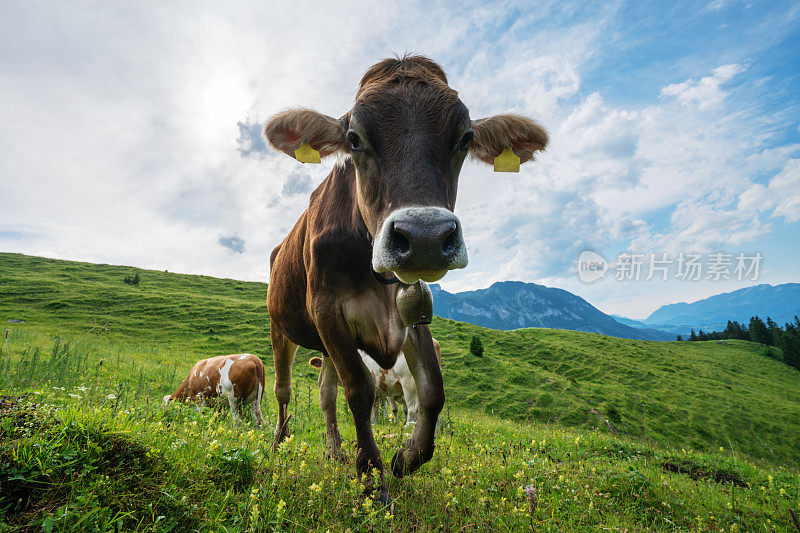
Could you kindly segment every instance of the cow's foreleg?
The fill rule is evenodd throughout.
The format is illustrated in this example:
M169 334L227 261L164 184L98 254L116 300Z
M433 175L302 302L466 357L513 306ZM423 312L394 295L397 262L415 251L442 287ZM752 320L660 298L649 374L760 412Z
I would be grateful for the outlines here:
M336 401L338 393L338 376L334 365L329 356L323 356L322 361L322 368L320 372L318 380L320 392L320 405L324 415L326 427L327 440L325 453L326 457L342 460L346 459L341 451L341 443L342 441L338 427L336 408Z
M387 416L391 419L396 419L398 412L398 406L395 398L391 396L387 400Z
M392 473L399 478L415 471L432 457L434 449L434 439L435 425L444 403L444 391L441 373L434 349L430 329L426 326L418 326L410 330L403 350L410 370L415 380L418 398L417 419L411 438L404 443L392 459Z
M416 423L418 417L419 403L418 399L419 395L414 376L409 373L401 377L401 384L403 391L405 406L405 413L406 417L405 424L406 426L411 425Z
M271 340L273 351L275 371L275 378L274 389L278 405L278 418L275 433L273 449L277 449L280 443L289 435L288 426L288 407L291 397L291 386L292 366L297 349L297 345L290 341L276 326L272 321L271 326Z
M358 475L366 477L367 491L378 488L382 497L388 497L384 476L384 469L381 457L373 436L371 416L375 399L375 389L372 375L354 349L351 361L342 361L346 366L347 370L340 373L348 404L353 416L357 439L356 466ZM374 478L373 473L374 468L378 472L379 480ZM343 374L350 374L347 378Z
M364 475L368 493L378 488L380 500L389 500L383 473L384 468L380 454L372 434L371 413L375 398L375 386L371 373L362 361L346 323L331 313L320 317L315 321L326 350L333 362L345 392L348 404L353 416L357 439L356 468L359 479ZM374 479L373 469L377 470L380 480Z
M372 424L378 424L379 420L379 414L380 406L383 400L384 399L376 397L373 404L372 413Z

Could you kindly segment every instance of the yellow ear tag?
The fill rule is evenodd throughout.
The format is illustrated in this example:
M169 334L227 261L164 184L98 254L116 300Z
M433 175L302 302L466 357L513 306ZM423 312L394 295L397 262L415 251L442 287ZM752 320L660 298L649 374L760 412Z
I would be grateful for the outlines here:
M514 153L510 147L506 147L503 152L494 159L494 172L519 172L520 166L520 158Z
M295 150L295 157L299 162L304 163L313 163L317 164L321 163L320 153L316 150L311 147L308 142L303 142L298 149Z

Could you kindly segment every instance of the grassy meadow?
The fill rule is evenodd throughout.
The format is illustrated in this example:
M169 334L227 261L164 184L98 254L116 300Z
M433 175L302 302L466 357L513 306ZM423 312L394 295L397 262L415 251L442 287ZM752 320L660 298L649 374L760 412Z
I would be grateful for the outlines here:
M0 531L373 531L517 531L634 530L789 531L795 528L790 510L800 515L800 374L747 342L656 343L559 330L532 329L502 332L437 318L432 327L442 346L447 401L435 457L416 474L402 479L386 476L394 506L382 509L363 495L352 465L323 460L324 425L317 398L316 371L306 363L312 352L301 349L295 361L292 440L272 454L272 429L258 430L249 422L235 429L226 410L161 407L160 398L174 389L197 358L246 351L263 356L269 383L271 366L264 284L0 253L0 320L9 329L8 353L3 345L0 403ZM386 462L405 437L401 424L385 418L374 430ZM353 457L355 434L341 393L339 406L345 450ZM262 408L269 427L276 419L274 398L268 392ZM479 335L486 350L482 358L468 353L471 336ZM124 284L123 277L139 273L139 285Z

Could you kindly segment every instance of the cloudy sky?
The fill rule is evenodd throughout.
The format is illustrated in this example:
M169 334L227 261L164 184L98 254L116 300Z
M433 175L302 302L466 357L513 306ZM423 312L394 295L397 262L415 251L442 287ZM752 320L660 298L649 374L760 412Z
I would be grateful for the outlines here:
M4 2L0 32L0 250L53 257L263 281L268 279L268 256L307 205L309 193L326 176L334 162L306 166L266 148L258 133L268 115L290 106L308 106L337 117L349 109L362 72L381 58L412 50L440 61L474 118L511 111L536 117L552 134L549 150L518 174L496 174L480 163L468 163L461 174L457 212L463 223L470 256L468 269L448 274L441 284L448 290L476 289L506 279L538 282L571 290L605 311L642 318L664 303L693 300L755 283L800 282L800 5L796 2L715 2L627 3L546 2L458 3L459 9L425 2L243 3L153 2ZM621 253L763 254L758 280L682 280L618 281L612 271L601 281L589 284L579 281L575 262L583 250L595 251L611 262Z

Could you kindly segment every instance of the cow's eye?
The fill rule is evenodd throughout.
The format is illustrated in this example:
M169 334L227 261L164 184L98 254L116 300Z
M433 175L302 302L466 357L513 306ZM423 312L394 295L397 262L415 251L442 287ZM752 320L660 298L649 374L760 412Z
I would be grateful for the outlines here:
M350 145L350 149L353 151L358 151L363 150L363 146L360 137L352 130L347 133L347 139Z
M469 131L465 133L460 142L459 147L462 151L468 151L469 145L472 141L474 137L473 131Z

